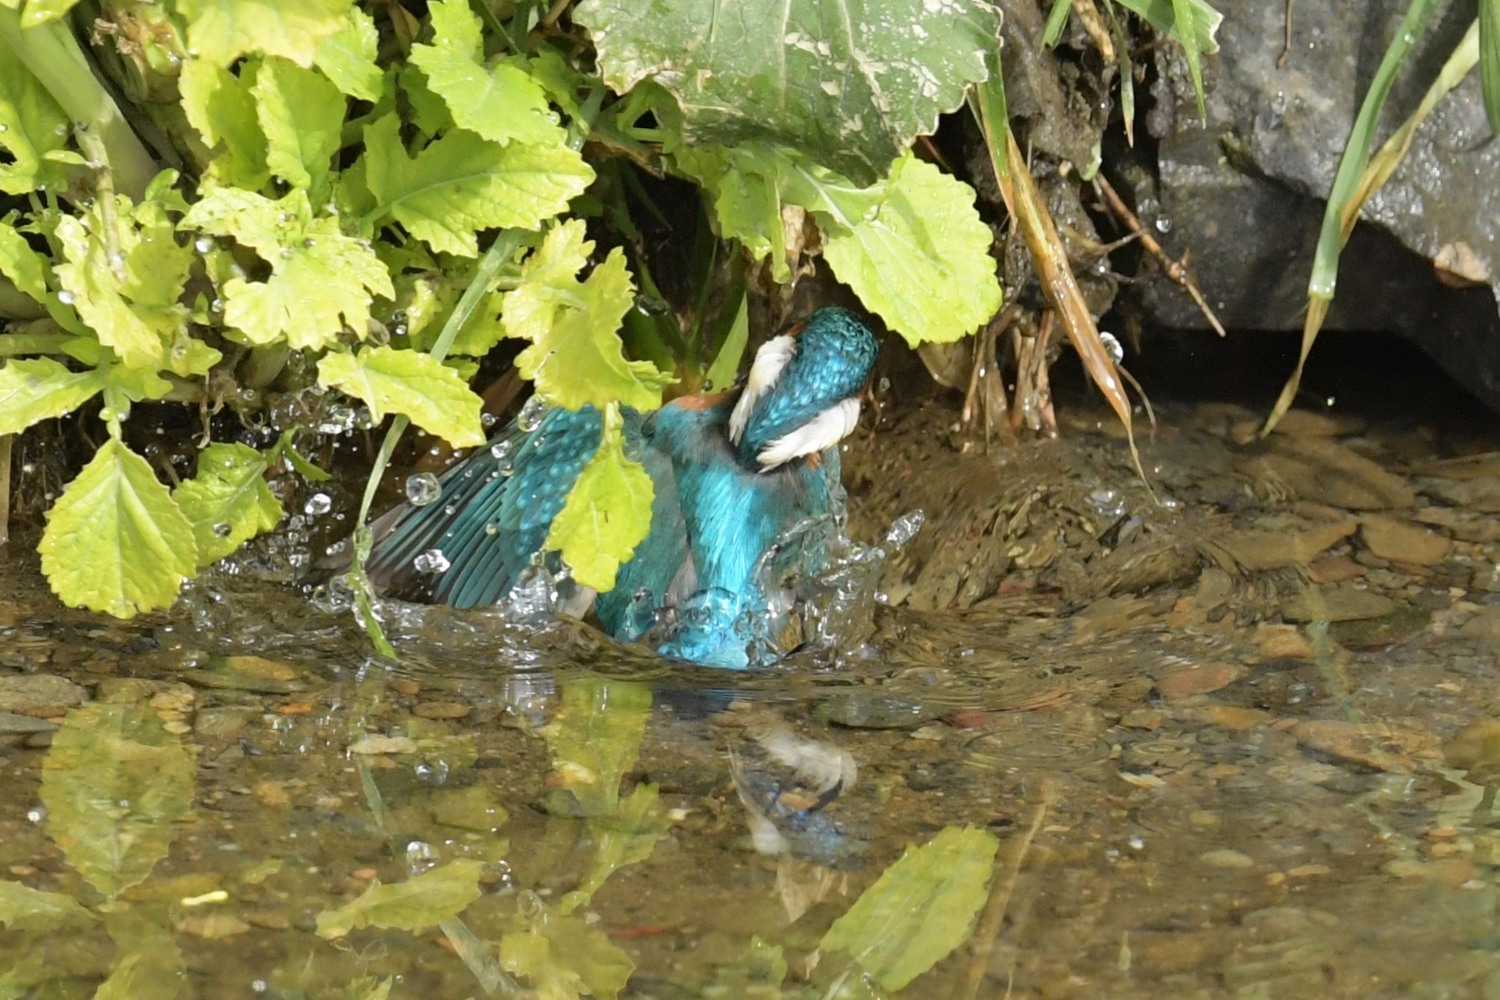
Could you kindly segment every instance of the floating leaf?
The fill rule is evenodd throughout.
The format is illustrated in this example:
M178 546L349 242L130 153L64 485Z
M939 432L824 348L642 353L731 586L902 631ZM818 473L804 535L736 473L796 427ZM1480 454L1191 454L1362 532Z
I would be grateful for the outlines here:
M194 573L198 560L191 524L146 462L116 439L110 437L50 510L40 547L43 571L55 593L71 606L82 606L123 618L172 604L184 579Z
M653 79L676 98L683 112L683 136L689 144L733 145L761 140L797 149L863 184L874 182L918 135L935 131L938 116L961 105L968 84L986 79L984 53L997 45L998 20L993 6L974 0L855 0L834 6L819 0L790 0L781 4L726 5L722 0L661 0L646 5L629 0L587 0L574 8L573 19L591 31L604 81L622 94L644 79Z
M29 359L11 359L0 367L0 435L18 433L33 424L71 412L91 398L104 387L104 375L97 370L75 372L48 357Z
M37 890L16 882L0 880L0 923L12 931L53 931L67 926L86 923L94 919L92 914L70 896L64 894Z
M408 157L399 137L400 123L392 113L378 119L365 129L364 181L378 205L372 214L375 219L390 216L436 251L476 257L478 250L477 231L491 228L512 227L534 229L565 210L570 200L583 192L594 179L594 170L569 146L537 146L514 142L504 147L466 130L455 130L431 142L414 157Z
M463 383L457 372L426 354L392 347L364 348L355 354L331 353L318 362L320 384L336 388L365 402L377 422L393 411L408 416L413 423L459 447L480 445L486 438L481 420L482 401Z
M466 0L440 0L429 5L435 44L413 46L410 60L426 74L430 89L444 100L456 124L502 146L514 140L538 146L563 147L568 137L549 106L544 90L523 67L502 61L487 67L483 61L483 41L480 18L470 10Z
M249 539L276 527L283 514L281 503L271 491L263 476L269 464L265 456L250 446L216 442L200 453L197 476L183 482L173 491L173 498L191 522L198 549L198 565L209 565L228 555Z
M614 588L618 569L650 532L655 484L640 464L625 457L622 422L618 407L611 404L606 410L600 445L569 493L563 509L552 522L544 546L549 551L559 551L577 582L605 594Z
M167 732L151 707L139 702L91 703L72 710L56 733L43 764L40 796L49 813L48 833L62 850L66 861L101 892L111 897L144 880L167 851L177 832L175 824L191 813L195 771L193 757L177 738Z
M503 298L502 322L507 335L532 341L515 360L522 376L534 381L542 398L572 411L591 404L602 408L616 401L644 411L660 406L662 389L673 380L648 361L626 361L618 333L624 313L634 305L634 287L618 247L581 282L577 277L595 246L584 238L585 224L580 218L555 226L523 265L520 285Z
M829 929L819 946L825 950L846 952L886 990L899 990L943 959L966 940L971 923L987 898L987 887L998 842L991 833L972 827L947 827L921 847L908 849Z
M402 882L388 885L375 883L356 899L334 910L325 910L317 917L316 932L320 937L330 939L344 937L352 930L369 926L414 931L424 929L456 915L480 896L478 881L484 869L483 863L473 859L461 858Z
M226 281L222 290L226 301L224 319L251 345L265 345L284 340L294 349L329 347L336 343L346 326L363 338L368 325L371 295L395 296L389 273L367 244L343 234L338 217L313 217L307 191L296 189L275 202L251 191L220 189L210 192L187 213L182 225L205 232L228 236L253 249L271 265L271 275L265 282L250 282L237 276Z
M909 154L893 168L890 183L875 215L847 226L841 222L827 222L824 253L834 274L854 290L865 305L914 346L923 342L950 342L973 332L999 310L1002 296L990 250L993 236L975 210L972 188Z

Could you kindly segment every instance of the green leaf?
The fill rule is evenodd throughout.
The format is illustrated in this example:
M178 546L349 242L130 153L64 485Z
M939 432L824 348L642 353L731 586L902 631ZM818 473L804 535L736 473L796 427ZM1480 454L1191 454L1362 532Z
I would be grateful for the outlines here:
M352 930L370 926L415 931L423 929L455 916L481 895L478 879L484 870L484 863L473 859L461 858L400 883L385 885L376 882L356 899L334 910L325 910L317 916L316 933L326 939L342 938Z
M567 132L560 126L541 86L522 67L503 61L487 68L483 61L483 42L480 18L470 10L466 0L438 0L429 6L435 44L413 46L410 60L427 75L429 88L444 100L456 124L504 146L514 140L538 146L560 147L566 144Z
M73 308L104 344L112 348L126 365L143 369L174 368L182 359L169 355L168 346L187 336L187 309L179 302L194 260L191 249L176 244L174 227L160 206L148 202L137 207L119 195L113 213L105 213L97 203L81 216L61 215L54 231L67 262L55 266L55 276L72 300Z
M468 131L456 130L431 142L413 158L408 157L398 135L399 124L394 115L386 115L366 128L365 181L378 204L372 215L376 218L391 217L436 251L476 257L478 250L477 231L491 228L514 227L531 230L560 212L593 181L594 171L569 147L540 147L515 142L503 147Z
M602 1000L618 997L635 968L627 954L598 927L587 925L581 917L542 913L528 928L507 933L500 944L501 964L507 972L530 979L535 996L543 1000L575 1000L586 995Z
M711 143L730 147L758 140L796 149L862 184L875 181L918 135L934 132L939 115L960 106L968 84L986 79L984 53L997 44L998 19L994 7L978 0L855 0L835 5L818 0L788 0L784 3L728 7L722 0L661 0L646 5L632 0L585 0L573 10L574 21L586 27L595 41L601 75L620 94L646 79L653 79L675 97L683 112L683 137L688 145Z
M94 919L92 914L71 897L64 894L37 890L17 882L0 879L0 923L12 931L54 931L65 927L86 923Z
M194 573L198 561L191 524L156 477L147 462L115 438L109 438L51 509L39 549L43 571L55 593L66 603L128 619L141 611L168 607L175 598L183 580Z
M221 66L229 66L242 55L255 52L282 56L304 67L312 66L320 40L338 33L346 24L346 13L354 0L178 0L177 9L188 21L189 48L202 58Z
M482 401L465 385L454 370L423 353L390 347L362 348L357 355L332 353L319 360L319 384L339 389L365 402L377 422L392 412L405 414L413 423L459 447L480 445L486 438L481 420Z
M990 250L992 234L975 210L973 189L935 167L909 155L897 163L883 200L874 216L848 227L819 216L826 227L824 254L835 275L852 288L866 306L914 346L922 342L952 342L974 331L999 310L1002 295Z
M64 188L68 180L61 164L54 161L50 155L66 148L71 134L71 124L65 112L19 58L7 51L6 58L0 58L0 153L0 192L16 195L26 195L39 188Z
M183 227L232 237L254 250L270 264L271 274L265 282L252 282L236 276L224 283L225 319L251 345L265 345L284 340L294 349L329 347L336 343L347 325L361 339L367 334L371 295L395 296L388 271L367 244L342 233L338 217L313 217L307 191L294 190L276 202L250 191L220 189L210 192L183 218Z
M267 164L271 172L291 186L308 190L311 202L321 203L326 199L332 159L341 145L341 130L345 113L345 101L339 89L323 75L280 58L268 58L257 73L254 88L259 123L268 143Z
M149 704L142 702L96 702L71 710L56 733L43 764L40 797L48 812L48 833L62 850L66 861L103 894L112 897L145 879L169 848L178 831L175 824L191 815L195 772L194 758L177 737L167 732Z
M520 285L503 297L502 320L507 336L532 341L515 361L523 377L534 380L543 398L573 411L589 403L601 407L617 401L642 411L660 406L662 389L673 380L648 361L626 361L618 334L623 316L634 304L634 290L621 250L616 248L581 282L576 278L595 246L584 238L585 224L581 219L571 219L548 232L541 245L523 264Z
M181 482L173 492L173 499L192 523L200 566L207 566L232 553L250 538L275 528L283 515L283 507L265 481L264 475L269 465L267 458L255 449L242 444L216 443L201 451L198 461L198 474L192 479Z
M909 848L828 930L819 946L824 950L846 952L887 991L900 990L960 946L968 936L971 923L987 898L987 886L998 841L991 833L972 827L947 827L920 848Z
M190 125L198 132L209 151L204 172L207 187L219 185L253 191L263 186L270 176L267 161L267 139L259 124L253 87L259 63L250 60L239 68L239 76L216 64L202 59L188 59L179 78L183 111Z
M376 101L381 94L384 73L376 62L378 51L378 35L373 18L358 7L351 7L346 13L346 22L338 32L327 37L318 46L315 62L317 68L345 94L366 101Z
M1179 20L1177 15L1176 0L1114 0L1121 6L1143 17L1159 31L1182 42L1186 33L1181 28L1182 23L1191 23L1192 43L1198 52L1208 54L1218 51L1216 32L1224 17L1206 0L1187 0L1188 16Z
M93 1000L173 1000L180 995L188 980L184 958L171 929L137 910L117 909L106 916L106 930L116 946L115 957L108 977L94 994Z
M40 421L57 417L73 411L100 391L104 385L104 377L96 370L76 372L49 358L11 359L0 367L0 435L15 434Z
M552 522L544 548L559 551L577 583L604 593L614 588L618 567L628 559L650 530L654 484L643 467L625 456L618 406L608 406L600 446L569 493L563 509Z
M592 865L577 887L566 894L558 904L559 913L570 913L589 903L597 890L620 868L645 861L651 856L657 843L671 828L671 820L662 804L658 786L654 784L638 784L610 815L591 818L589 822L591 839L595 846L595 855Z
M1488 122L1492 133L1500 134L1500 0L1479 0L1479 40L1481 85Z

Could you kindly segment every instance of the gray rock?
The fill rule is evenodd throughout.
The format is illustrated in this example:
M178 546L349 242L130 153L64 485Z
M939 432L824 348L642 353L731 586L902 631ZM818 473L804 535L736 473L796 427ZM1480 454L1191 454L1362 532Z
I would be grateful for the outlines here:
M1190 250L1193 268L1209 302L1227 327L1240 330L1300 331L1312 258L1324 205L1351 125L1380 58L1407 5L1400 0L1350 4L1338 0L1303 0L1292 6L1293 46L1284 67L1278 68L1286 5L1279 3L1222 3L1221 52L1207 58L1208 126L1203 128L1177 49L1162 49L1163 78L1153 90L1158 109L1147 119L1159 141L1158 187L1149 179L1136 179L1133 193L1145 222L1168 231L1162 241L1174 256ZM1488 130L1476 71L1441 102L1419 131L1401 168L1370 202L1342 258L1337 291L1325 331L1390 331L1408 337L1481 400L1500 409L1500 315L1495 307L1500 274L1500 150ZM1377 141L1383 141L1412 110L1473 17L1473 5L1449 2L1421 40L1392 91ZM1201 329L1206 325L1190 299L1146 262L1139 297L1150 322L1175 329ZM1448 288L1435 275L1433 260L1454 251L1467 255L1477 286Z

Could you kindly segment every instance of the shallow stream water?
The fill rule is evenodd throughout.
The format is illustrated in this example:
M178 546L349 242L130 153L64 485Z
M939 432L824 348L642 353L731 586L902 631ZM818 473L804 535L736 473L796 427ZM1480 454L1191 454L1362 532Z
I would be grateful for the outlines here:
M57 606L21 541L10 544L0 598L0 997L1096 997L1500 997L1500 685L1500 439L1483 420L1454 431L1338 414L1302 414L1268 444L1249 440L1254 413L1231 405L1170 408L1142 449L1153 499L1104 417L1073 417L1062 438L985 453L952 431L953 413L935 406L887 416L875 442L854 440L846 457L854 537L875 540L898 515L921 506L928 525L888 562L869 622L842 625L843 648L803 652L774 669L744 675L672 665L573 623L518 629L494 613L387 607L401 662L377 660L352 619L249 572L217 572L192 585L172 613L125 624Z

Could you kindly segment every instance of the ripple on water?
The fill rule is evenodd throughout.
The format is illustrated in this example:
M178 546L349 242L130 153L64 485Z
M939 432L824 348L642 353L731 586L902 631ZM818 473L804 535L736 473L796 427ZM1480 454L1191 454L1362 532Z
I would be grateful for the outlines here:
M968 760L971 765L988 770L1033 769L1062 772L1093 768L1108 760L1111 748L1106 736L1107 727L1102 715L1091 706L1071 706L1057 711L1002 713L996 716L984 732L971 741L968 747Z

